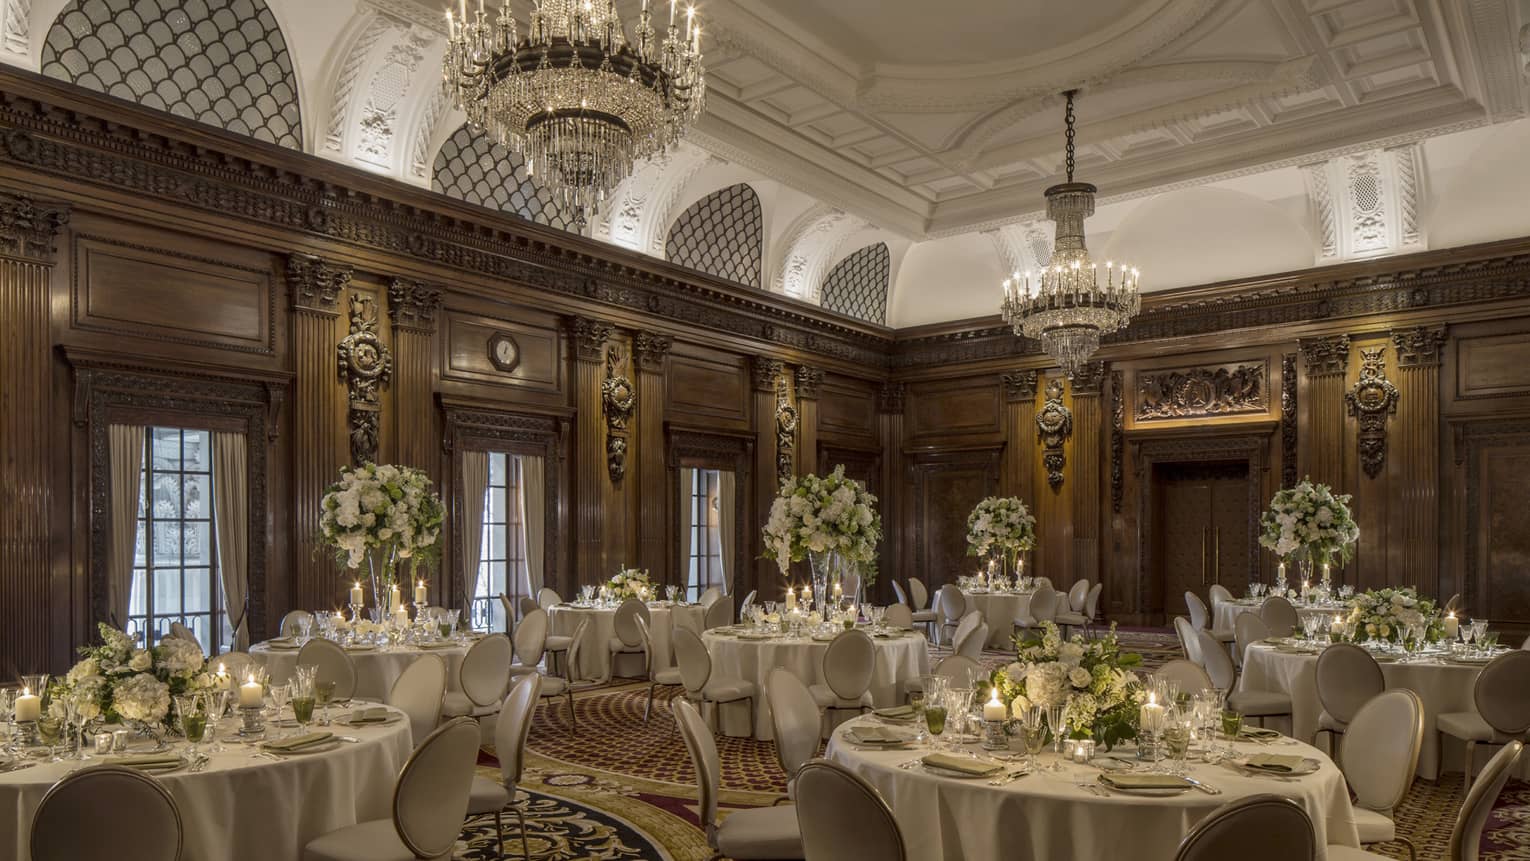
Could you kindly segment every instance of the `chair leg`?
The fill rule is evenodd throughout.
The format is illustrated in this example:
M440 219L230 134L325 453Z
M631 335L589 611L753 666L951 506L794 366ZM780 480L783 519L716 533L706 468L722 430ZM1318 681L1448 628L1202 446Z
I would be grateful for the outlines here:
M577 726L574 699L572 689L566 693L569 718L570 735L577 734Z
M1474 783L1473 768L1476 742L1472 740L1467 740L1465 746L1465 752L1464 767L1465 771L1464 780L1464 789L1468 794Z
M523 856L526 861L530 861L528 833L523 812L519 805L513 805L519 822L521 833L523 848Z
M651 682L649 695L645 709L644 716L644 721L645 725L649 722L654 700L656 688L656 682Z
M503 830L502 811L496 810L494 815L496 830L496 844L497 857L501 859L505 858L503 849L504 837Z
M753 696L746 699L748 705L750 722L750 737L752 740L755 736L756 726L756 712Z

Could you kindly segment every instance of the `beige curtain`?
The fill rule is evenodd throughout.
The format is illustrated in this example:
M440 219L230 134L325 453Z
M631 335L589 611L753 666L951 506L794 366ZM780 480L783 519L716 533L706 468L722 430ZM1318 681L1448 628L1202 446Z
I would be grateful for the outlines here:
M525 557L528 579L528 596L535 597L545 582L545 547L546 491L545 460L541 457L524 456L519 458L521 466L522 503Z
M736 482L734 474L730 471L719 471L718 509L718 523L720 554L724 574L723 579L723 587L728 594L732 595L735 576L733 569L737 541L735 508L736 502Z
M692 521L694 484L696 479L696 471L691 468L682 467L679 471L680 497L679 513L680 545L680 586L688 595L691 585L691 563L693 532L693 525Z
M213 432L212 439L214 501L214 524L217 555L229 622L234 634L234 649L242 651L248 647L250 640L246 617L246 597L248 593L248 517L247 440L244 434L228 432Z
M463 500L462 523L458 531L461 545L463 572L463 590L460 600L462 607L470 609L482 557L482 541L486 494L488 482L488 452L468 450L463 452L462 473Z
M120 629L126 629L131 597L138 514L145 443L145 427L113 424L108 427L110 486L110 541L108 547L108 595L111 617L109 621Z

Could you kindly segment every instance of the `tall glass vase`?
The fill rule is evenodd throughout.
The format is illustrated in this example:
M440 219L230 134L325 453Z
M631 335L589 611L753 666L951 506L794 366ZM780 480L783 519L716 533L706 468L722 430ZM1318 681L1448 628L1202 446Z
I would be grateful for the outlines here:
M396 569L397 559L392 549L379 547L368 551L367 558L374 606L385 618L395 610L390 604L392 589L396 582Z
M840 579L840 560L838 554L832 551L820 553L810 552L809 557L813 583L813 595L816 609L823 613L830 606L830 592Z

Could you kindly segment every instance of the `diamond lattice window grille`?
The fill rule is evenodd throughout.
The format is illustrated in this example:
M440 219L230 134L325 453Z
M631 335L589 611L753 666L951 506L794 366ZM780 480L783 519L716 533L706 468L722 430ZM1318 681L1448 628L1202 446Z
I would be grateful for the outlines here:
M45 75L217 127L295 149L303 148L297 85L289 52L277 23L264 0L71 0L56 17L43 46L41 71Z
M485 207L514 214L535 222L568 231L578 231L574 219L559 209L550 193L540 186L528 175L523 159L481 133L476 133L466 123L445 141L436 157L432 181L433 189L448 196Z
M761 286L763 247L763 212L758 196L750 186L741 183L713 192L690 206L670 227L666 243L666 259L720 278L755 287Z
M887 296L890 273L890 255L886 243L877 243L854 252L837 264L825 279L821 292L821 303L824 308L878 324L885 324Z

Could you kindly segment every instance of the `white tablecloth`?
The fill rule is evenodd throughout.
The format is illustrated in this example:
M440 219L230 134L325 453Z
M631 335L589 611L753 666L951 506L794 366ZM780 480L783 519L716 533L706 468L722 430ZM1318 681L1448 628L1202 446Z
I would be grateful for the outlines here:
M591 621L580 649L579 666L574 669L576 679L609 679L612 671L608 644L615 635L614 626L615 608L578 607L572 604L554 605L549 611L550 633L570 637L581 620L588 617ZM673 667L672 646L672 631L675 620L699 634L704 623L704 608L699 605L672 605L665 602L649 603L650 619L650 634L653 650L653 669ZM622 656L618 676L639 677L642 670L642 655Z
M1381 663L1387 688L1405 688L1418 693L1424 707L1424 735L1417 775L1433 781L1442 770L1462 769L1463 753L1455 744L1443 751L1444 763L1434 720L1441 713L1474 711L1473 688L1481 667L1432 662L1428 663ZM1265 644L1253 644L1245 654L1242 681L1242 689L1279 691L1291 696L1293 708L1293 736L1310 741L1316 732L1322 708L1318 697L1315 678L1316 655L1284 652Z
M986 644L988 648L1010 651L1014 650L1014 620L1022 614L1028 614L1033 592L1013 593L996 593L964 592L968 611L978 610L991 630Z
M226 753L214 754L205 772L191 773L184 770L156 776L175 797L184 824L184 858L205 861L296 861L306 843L331 831L359 822L390 817L393 791L398 774L412 750L410 723L401 717L389 725L355 728L338 723L329 728L337 733L358 738L360 743L342 743L334 750L273 760L250 758L252 749L229 740ZM47 790L70 770L100 763L101 759L82 762L46 763L0 776L0 857L28 859L31 819ZM231 735L238 727L237 717L223 722L223 731ZM339 718L347 712L331 708L332 717Z
M406 647L373 648L368 650L347 650L356 668L357 683L354 695L358 698L377 701L384 700L396 680L408 666L423 655L435 654L447 662L448 676L448 690L458 690L458 672L467 649L466 645L429 649ZM297 663L298 649L273 649L267 642L252 646L249 652L254 660L265 667L272 681L281 684L289 680Z
M1230 602L1218 602L1213 608L1212 631L1233 633L1236 617L1246 612L1258 613L1263 600L1255 601L1241 599ZM1304 619L1310 616L1332 617L1337 614L1348 613L1347 608L1340 606L1308 607L1296 606L1298 617Z
M718 676L740 678L755 683L758 693L755 703L755 738L765 740L773 739L770 710L765 691L769 672L776 667L785 667L809 686L823 681L822 661L829 642L802 638L781 637L765 640L746 640L709 631L703 637L713 663L713 673ZM898 637L873 639L877 655L870 690L875 707L893 706L903 701L906 682L929 672L927 642L921 633L910 631ZM747 714L741 718L725 710L720 723L725 734L743 736L748 734Z
M850 768L880 790L898 819L911 861L1012 858L1016 861L1116 861L1123 858L1171 859L1182 836L1207 814L1228 801L1252 794L1273 793L1295 799L1312 816L1320 846L1330 843L1358 847L1358 836L1342 774L1319 750L1293 742L1269 746L1239 745L1240 752L1295 754L1316 758L1323 764L1316 774L1289 780L1249 776L1222 765L1192 764L1190 775L1223 791L1215 796L1194 790L1172 797L1146 797L1117 793L1102 799L1076 784L1096 781L1101 771L1091 766L1067 764L1061 772L1037 772L996 788L985 779L955 779L897 767L929 751L858 750L844 741L845 724L832 736L825 756ZM1042 755L1043 766L1057 760L1049 754Z

